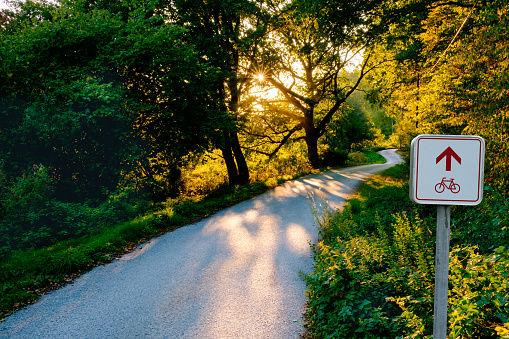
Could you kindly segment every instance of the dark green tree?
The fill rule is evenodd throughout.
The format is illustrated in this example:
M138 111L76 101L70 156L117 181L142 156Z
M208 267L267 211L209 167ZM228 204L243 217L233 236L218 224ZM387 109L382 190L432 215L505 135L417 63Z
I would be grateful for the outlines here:
M97 194L103 189L113 190L122 178L140 176L161 186L162 178L178 178L178 166L182 164L187 154L209 147L212 136L222 122L209 85L217 80L217 71L194 53L193 46L182 40L183 29L165 23L165 18L157 13L155 2L148 2L138 7L131 6L128 14L113 13L106 8L94 8L89 1L75 1L52 7L50 19L40 13L40 5L30 7L31 2L23 3L0 43L1 76L3 80L0 86L2 145L0 151L5 163L5 170L12 175L18 174L32 165L41 163L49 167L60 191L82 197L84 192Z
M5 34L0 45L3 79L0 90L1 112L1 156L5 162L5 170L13 176L19 175L34 164L43 164L51 168L52 175L60 192L68 199L89 194L96 196L103 189L114 190L119 180L119 175L128 161L128 155L133 153L131 141L126 138L131 118L123 108L123 90L107 67L99 61L100 53L97 46L106 45L118 28L106 21L104 16L91 13L88 17L80 16L60 20L59 8L55 6L52 20L39 16L39 6L35 6L31 16L29 4L23 4L12 23L14 27L9 34Z
M216 0L208 1L186 0L173 0L169 11L173 13L173 21L188 31L188 38L196 47L199 54L221 72L221 77L214 83L216 99L222 103L222 109L230 114L230 122L222 127L222 136L215 143L221 150L227 167L230 184L237 184L249 182L249 171L241 147L238 136L239 127L240 103L253 81L253 60L258 51L258 47L265 37L267 24L270 17L262 8L264 1L236 0Z

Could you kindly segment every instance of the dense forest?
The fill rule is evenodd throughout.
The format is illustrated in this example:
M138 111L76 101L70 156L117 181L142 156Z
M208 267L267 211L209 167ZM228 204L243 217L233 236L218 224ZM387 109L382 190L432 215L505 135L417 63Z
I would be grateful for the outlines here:
M10 1L11 9L2 11L0 60L2 82L0 88L1 113L0 144L3 225L0 237L0 255L12 250L47 245L59 240L86 234L96 220L89 215L101 214L112 220L121 216L132 217L149 202L210 191L224 184L237 185L344 162L352 146L359 148L385 136L374 125L375 118L385 118L384 111L373 109L356 90L367 72L366 61L358 74L350 67L352 57L359 57L371 39L357 27L364 22L340 22L350 33L335 37L322 29L327 21L324 10L315 9L316 4L238 1L197 2L189 1ZM355 4L350 10L360 15L365 9ZM113 202L122 199L118 212Z
M509 184L509 2L502 0L435 1L431 0L207 0L12 0L0 13L0 258L7 260L16 251L33 250L98 233L161 207L160 203L198 197L220 191L238 190L244 184L274 180L322 167L343 165L353 160L352 153L374 146L394 147L407 152L412 139L419 134L465 134L482 136L486 142L485 184L506 202ZM169 221L157 213L151 220ZM101 244L100 255L109 253Z

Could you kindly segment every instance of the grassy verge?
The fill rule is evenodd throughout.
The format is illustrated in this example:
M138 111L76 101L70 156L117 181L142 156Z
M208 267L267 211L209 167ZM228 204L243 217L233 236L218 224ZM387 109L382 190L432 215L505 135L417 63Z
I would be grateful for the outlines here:
M76 277L96 266L112 261L117 257L130 251L152 238L187 224L197 221L218 211L241 201L246 200L288 180L330 169L329 168L299 173L252 184L232 187L224 186L206 195L173 199L156 205L150 212L126 222L104 228L99 233L58 242L49 247L15 252L0 262L0 320L16 310L36 301L42 295L73 281ZM384 158L372 151L366 151L365 163L382 162ZM362 164L352 162L348 165Z
M305 277L308 289L308 327L313 338L431 338L433 323L434 255L436 216L436 206L414 205L408 198L408 165L401 164L369 179L347 203L344 210L338 214L329 211L317 217L322 241L314 250L315 265L314 272ZM509 242L509 199L488 188L482 203L477 207L452 207L448 331L450 338L509 338L509 254L507 250Z

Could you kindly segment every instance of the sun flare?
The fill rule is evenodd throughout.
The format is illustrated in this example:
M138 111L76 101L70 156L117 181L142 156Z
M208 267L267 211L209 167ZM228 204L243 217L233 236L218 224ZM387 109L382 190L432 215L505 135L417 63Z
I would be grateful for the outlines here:
M262 72L260 72L256 74L255 77L256 80L261 83L262 82L265 80L265 74Z

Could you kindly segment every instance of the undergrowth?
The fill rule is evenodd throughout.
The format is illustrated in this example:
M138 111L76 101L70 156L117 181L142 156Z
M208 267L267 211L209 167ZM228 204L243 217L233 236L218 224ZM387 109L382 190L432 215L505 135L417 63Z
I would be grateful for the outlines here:
M305 276L308 289L308 327L314 338L431 338L433 326L434 263L436 206L414 205L408 197L408 165L401 164L369 179L346 205L342 212L327 211L316 217L322 241L313 248L315 261L314 272ZM484 200L479 206L453 207L452 214L448 314L450 338L509 338L509 231L509 201L507 197L487 187Z

